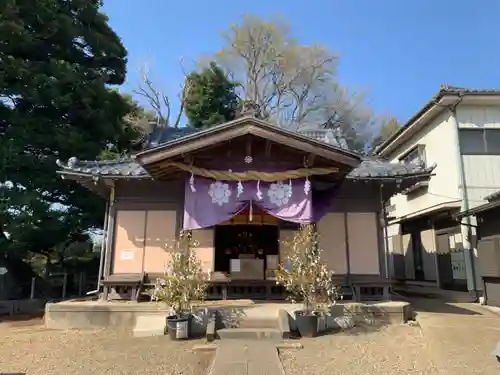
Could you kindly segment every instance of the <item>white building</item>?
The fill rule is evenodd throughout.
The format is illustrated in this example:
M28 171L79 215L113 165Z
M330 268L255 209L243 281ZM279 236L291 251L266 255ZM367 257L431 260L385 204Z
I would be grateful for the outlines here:
M474 293L483 288L477 265L477 255L474 217L466 217L460 222L455 219L454 214L485 203L485 197L500 189L500 90L471 90L447 86L442 86L437 94L396 133L376 149L376 154L393 162L410 161L436 165L435 174L428 183L417 184L391 199L387 207L389 225L387 229L392 274L394 279L430 282L443 289L467 290Z

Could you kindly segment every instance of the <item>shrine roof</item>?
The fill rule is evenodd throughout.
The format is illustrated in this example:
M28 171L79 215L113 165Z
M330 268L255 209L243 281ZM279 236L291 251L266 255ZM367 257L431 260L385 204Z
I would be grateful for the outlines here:
M187 127L179 128L163 127L159 127L152 132L147 138L143 147L144 151L187 136L195 134L203 130ZM303 128L305 129L298 130L297 133L315 140L338 147L347 151L352 151L348 148L347 143L343 138L335 136L334 130L330 129L321 129Z
M74 157L70 158L67 163L57 162L60 169L59 174L78 177L101 177L110 179L119 178L153 178L139 159L139 155L160 148L167 148L180 142L185 142L204 134L209 134L215 130L238 126L241 122L252 121L257 125L274 131L275 125L259 120L242 118L210 129L200 130L189 128L158 128L152 132L144 144L143 149L138 155L137 160L133 155L110 161L82 161ZM302 140L312 140L310 147L324 148L345 154L351 161L353 168L345 178L352 179L377 179L381 180L385 179L422 177L429 176L435 166L425 167L421 165L413 164L390 163L389 161L373 157L365 157L348 149L345 140L337 136L332 129L323 129L305 128L295 132L279 128L281 133L299 136Z
M119 178L152 178L149 174L137 161L130 157L127 157L116 160L108 161L81 161L75 158L71 158L66 164L59 162L58 164L61 169L58 173L70 175L76 175L94 177ZM353 169L346 177L349 179L379 179L392 178L415 177L429 175L434 168L434 166L426 168L420 165L414 164L391 163L380 159L365 157L358 166Z

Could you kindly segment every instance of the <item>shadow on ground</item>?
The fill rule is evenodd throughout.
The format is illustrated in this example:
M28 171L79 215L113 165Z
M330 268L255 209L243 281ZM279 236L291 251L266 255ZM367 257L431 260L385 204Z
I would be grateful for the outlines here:
M0 316L0 323L4 323L10 326L25 326L38 325L43 324L44 315L44 311L38 311L33 313L25 314L15 314L10 316L8 315L4 315Z
M403 293L398 291L398 297L400 296L411 304L413 310L417 312L424 312L437 313L461 315L484 315L481 312L471 309L458 306L453 302L445 300L442 296L435 296L431 295L424 297L420 294L408 292Z

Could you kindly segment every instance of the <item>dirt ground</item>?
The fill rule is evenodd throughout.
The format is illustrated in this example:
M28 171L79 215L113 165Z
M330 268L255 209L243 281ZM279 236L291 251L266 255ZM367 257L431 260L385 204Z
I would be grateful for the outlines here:
M195 353L191 350L197 341L173 342L167 337L133 338L129 332L108 330L92 331L59 331L46 329L37 322L24 321L25 325L20 322L0 324L0 373L23 373L31 375L86 374L149 374L194 375L206 374L213 360L213 353Z
M281 356L286 375L304 374L313 375L341 374L346 375L474 375L500 375L500 365L491 354L500 337L500 315L494 312L472 304L446 304L433 301L413 301L417 312L417 325L392 325L381 327L356 328L351 331L309 339L302 339L303 349L282 351ZM0 322L0 373L18 372L29 374L142 374L197 375L208 374L214 354L191 351L196 341L173 342L167 337L133 338L129 332L108 330L92 331L61 331L44 329L41 318L18 317L15 322Z
M470 304L446 304L435 301L415 301L414 305L417 311L417 325L395 325L371 329L355 328L352 332L348 332L311 339L302 339L304 349L297 351L282 351L281 358L286 374L291 375L307 373L309 375L345 374L350 375L414 375L418 374L443 375L500 375L500 364L491 353L500 339L500 316L481 307Z

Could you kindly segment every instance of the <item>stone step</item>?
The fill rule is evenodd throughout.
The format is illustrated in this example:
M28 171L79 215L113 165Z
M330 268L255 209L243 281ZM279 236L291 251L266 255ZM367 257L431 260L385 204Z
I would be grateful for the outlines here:
M282 333L278 329L270 328L225 328L223 329L217 330L217 333L220 338L224 340L230 339L251 340L269 340L278 341L282 339Z
M137 317L135 326L133 329L133 336L138 337L161 336L165 334L166 328L166 320L165 316L161 315L141 315Z

